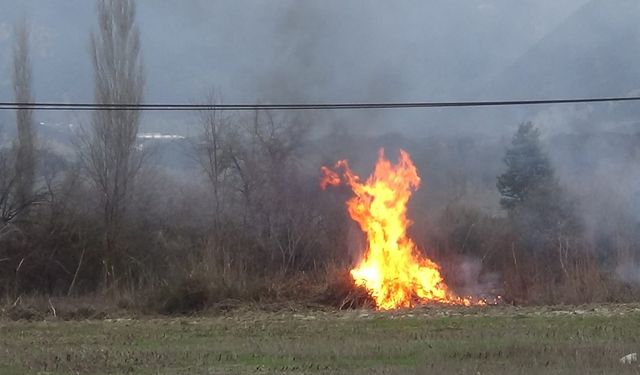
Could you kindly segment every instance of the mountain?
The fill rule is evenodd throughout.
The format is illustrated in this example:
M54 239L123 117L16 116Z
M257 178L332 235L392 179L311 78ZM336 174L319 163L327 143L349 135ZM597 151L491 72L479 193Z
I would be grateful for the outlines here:
M633 93L640 93L640 28L637 23L640 18L640 0L592 0L577 11L553 31L547 35L489 83L483 90L489 97L530 98L609 96L627 95Z

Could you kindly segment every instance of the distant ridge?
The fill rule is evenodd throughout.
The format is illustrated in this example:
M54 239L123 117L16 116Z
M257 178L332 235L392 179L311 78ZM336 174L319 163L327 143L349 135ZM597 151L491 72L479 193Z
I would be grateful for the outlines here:
M500 97L508 94L511 97L595 95L606 95L614 92L627 94L640 91L640 0L592 0L579 9L564 22L521 56L518 60L495 78L483 90L486 97Z

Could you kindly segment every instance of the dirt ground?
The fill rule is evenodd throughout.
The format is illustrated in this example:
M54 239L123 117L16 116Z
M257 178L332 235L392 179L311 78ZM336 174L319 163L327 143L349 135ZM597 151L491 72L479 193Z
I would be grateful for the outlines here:
M595 305L575 307L518 308L509 306L495 306L464 308L427 307L390 312L378 312L367 310L334 311L317 308L249 306L225 312L208 313L204 316L172 318L124 317L87 320L63 320L51 317L15 321L5 318L0 319L0 374L235 374L258 373L321 374L594 374L640 374L639 363L621 364L619 360L624 355L640 351L640 305Z

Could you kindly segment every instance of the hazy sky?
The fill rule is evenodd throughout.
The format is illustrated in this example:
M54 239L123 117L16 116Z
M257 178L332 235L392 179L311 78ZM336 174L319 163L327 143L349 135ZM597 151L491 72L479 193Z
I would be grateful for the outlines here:
M253 103L258 101L275 103L526 99L640 94L640 0L220 0L139 0L138 14L146 72L146 102L200 103L213 86L227 103ZM474 186L484 186L492 195L482 202L496 208L495 175L501 171L503 150L520 122L531 120L542 130L544 141L556 142L550 153L563 181L588 198L587 212L601 212L600 203L614 200L624 207L640 206L640 177L627 171L635 170L640 126L639 103L593 105L368 111L304 112L316 124L347 128L358 137L364 129L376 133L405 133L397 138L398 148L412 144L416 154L428 151L428 165L420 168L433 188L442 174L441 191L449 195L447 173L478 177ZM0 100L12 100L10 80L12 26L19 17L27 16L32 28L35 97L40 101L87 102L93 101L89 40L96 21L94 0L0 0ZM198 119L191 113L144 113L143 130L188 133ZM38 121L82 121L76 114L44 112L35 114ZM0 127L15 128L14 113L0 110ZM579 190L593 185L603 187L598 199ZM441 141L451 135L476 142L470 143ZM371 153L362 158L373 157L379 144L371 145ZM460 150L450 150L449 144L460 144Z
M532 69L569 77L579 68L556 56L538 56L535 67L526 65L527 54L549 45L582 61L594 43L610 45L607 35L626 32L624 27L637 27L640 5L638 0L456 0L404 0L384 1L362 0L139 0L138 9L147 79L146 96L147 102L195 102L214 86L228 102L314 102L499 99L510 95L537 97L558 94L580 95L584 90L581 81L557 84L564 90L555 90L552 82L544 84L539 77L526 83ZM11 99L10 68L12 23L25 14L32 24L36 98L41 101L92 101L92 93L88 47L90 34L95 24L95 2L87 0L0 0L0 91L0 100ZM354 115L342 120L416 123L422 112L403 114ZM577 50L553 45L553 35L567 25L571 31L595 23L599 25L593 32L576 32L569 43ZM586 82L593 74L589 69L602 69L603 62L597 61L576 76ZM640 84L626 75L618 79L640 89ZM621 86L621 94L627 94L630 88ZM603 7L613 10L608 14L598 9ZM608 26L619 24L622 31Z
M153 101L185 101L185 96L197 96L213 84L230 100L242 101L296 99L301 92L311 100L347 99L360 100L407 98L443 91L441 96L451 96L462 80L488 78L515 60L577 9L586 0L546 1L415 1L325 0L320 1L238 0L143 0L139 3L139 20L148 75L148 100ZM43 100L74 99L89 95L88 39L95 22L95 2L86 0L0 0L1 9L9 9L0 15L0 46L3 52L3 92L6 88L11 30L16 17L27 15L34 29L34 57L38 82L51 81L62 85L54 88L38 84L39 98Z

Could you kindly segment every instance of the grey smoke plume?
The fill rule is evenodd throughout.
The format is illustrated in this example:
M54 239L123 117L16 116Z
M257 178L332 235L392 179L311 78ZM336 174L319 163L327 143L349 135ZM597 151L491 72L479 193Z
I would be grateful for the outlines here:
M227 103L292 102L519 99L559 96L599 96L628 94L640 91L640 2L633 0L525 0L399 1L343 0L308 1L290 0L256 1L248 0L140 0L139 17L147 78L146 98L150 102L197 102L214 86ZM409 149L424 176L423 189L418 193L429 197L430 208L444 205L459 195L488 211L498 213L494 179L503 167L500 159L518 122L532 120L539 126L561 182L582 198L584 219L595 233L607 229L602 207L636 218L639 211L627 207L640 207L635 169L640 112L636 103L545 107L338 112L305 114L305 121L353 134L366 146L348 143L333 156L354 156L367 165L379 146ZM92 97L92 77L88 48L89 34L95 20L95 3L83 0L57 2L0 0L0 100L10 100L10 69L11 25L25 13L34 27L34 92L39 101L83 102ZM193 127L193 114L146 114L142 129L188 133ZM71 122L69 113L39 113L38 121ZM0 122L9 127L12 117L0 113Z

